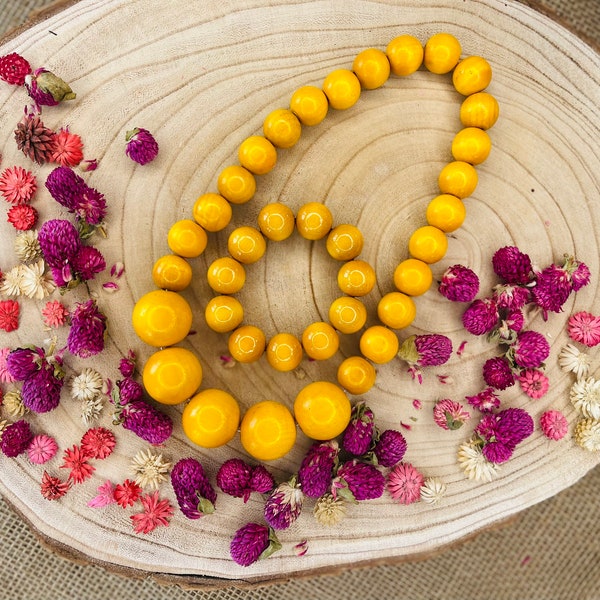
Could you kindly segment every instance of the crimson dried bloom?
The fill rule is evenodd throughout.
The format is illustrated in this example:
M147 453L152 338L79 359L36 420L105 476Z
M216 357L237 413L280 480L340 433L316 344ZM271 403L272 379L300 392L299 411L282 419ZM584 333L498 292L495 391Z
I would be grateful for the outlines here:
M26 76L32 72L29 62L19 54L13 52L0 57L0 79L10 84L19 86L24 84Z
M470 405L478 409L482 412L489 412L496 409L500 406L500 399L492 388L488 387L473 396L466 396L465 398Z
M540 425L543 432L546 437L553 440L560 440L568 433L568 422L563 413L557 410L550 410L543 413L540 418Z
M91 458L98 459L104 459L111 455L116 444L115 435L109 430L103 427L96 427L85 432L81 440L81 449L84 454Z
M479 290L479 279L475 272L467 267L457 264L447 268L443 274L439 285L438 290L443 296L452 301L461 302L470 302L474 300Z
M374 416L372 411L364 402L360 402L353 407L349 423L344 432L341 445L344 450L356 456L360 456L366 453L369 449L372 442L374 430Z
M549 311L558 313L562 311L562 307L567 300L572 290L570 275L566 270L554 264L552 264L536 276L536 286L532 289L533 301L546 312Z
M499 317L497 304L493 298L475 299L464 312L462 316L462 322L465 329L474 335L483 335L492 331L497 324Z
M405 439L401 432L389 429L382 432L373 450L374 455L377 460L377 464L384 467L391 467L397 464L403 458L407 448L407 444Z
M74 257L72 265L74 270L78 274L82 281L87 281L93 279L95 275L105 270L106 266L105 260L101 252L96 248L92 246L82 246Z
M503 356L493 357L485 361L483 368L483 378L488 386L499 390L503 390L514 385L515 381L514 375L509 361Z
M589 347L593 347L600 344L600 317L594 315L586 311L579 311L569 317L567 327L568 334L571 339L582 344Z
M234 497L241 498L246 502L249 498L252 491L250 484L253 469L251 465L238 458L233 458L225 461L220 467L216 476L216 482L218 487L225 493Z
M530 257L514 246L507 246L497 250L492 259L492 264L494 272L507 283L516 284L526 284L530 282L532 278L532 266Z
M17 231L29 231L35 226L38 216L37 210L29 204L13 205L7 213L7 220Z
M122 415L123 417L122 424L124 428L131 431L141 438L153 445L159 445L164 443L171 435L173 428L173 423L169 415L160 411L156 408L148 403L144 400L135 400L126 405L123 409Z
M514 451L514 445L506 444L498 441L494 441L485 444L482 449L483 456L490 462L496 464L502 464L510 459Z
M298 473L298 480L303 491L308 497L317 498L323 495L330 488L333 475L333 470L337 463L339 447L336 441L330 441L313 443L303 458Z
M283 482L274 489L266 500L264 508L264 516L268 525L274 529L278 530L287 529L291 524L295 522L302 510L304 495L294 478L288 482Z
M90 299L84 303L78 303L71 314L71 325L67 340L67 347L69 352L82 358L87 358L95 355L101 352L104 348L104 339L106 327L106 317L99 309L94 299Z
M464 410L463 405L450 399L442 399L437 402L433 409L433 417L436 424L443 429L448 430L455 430L461 427L466 421L470 419L470 413Z
M8 457L15 457L26 451L32 440L33 436L29 423L21 419L7 426L2 433L0 440L0 450Z
M7 202L17 205L27 204L30 201L37 189L37 185L35 177L33 173L19 166L14 166L5 169L0 176L0 192Z
M544 336L538 332L530 330L518 332L516 340L506 356L521 368L540 368L549 355L550 351L550 345Z
M54 132L43 124L39 116L30 116L26 115L18 124L14 132L15 139L18 149L22 151L25 155L38 164L43 164L50 161L54 147Z
M133 522L135 532L147 534L159 526L168 526L170 519L175 511L168 500L159 498L159 491L153 493L147 494L140 497L140 501L143 507L143 511L130 516Z
M19 320L20 306L18 302L14 300L5 300L0 302L0 328L6 332L10 332L16 330L18 327Z
M55 369L53 365L44 360L41 364L40 368L24 380L21 392L22 396L23 404L33 412L38 413L45 413L55 409L60 402L60 396L64 380L60 371Z
M142 493L142 489L136 482L129 479L126 479L123 483L115 485L114 496L116 503L123 508L133 505L139 498Z
M337 471L337 475L332 484L332 495L335 497L339 496L352 501L359 501L379 498L383 493L385 486L385 478L378 468L373 465L359 462L355 459L344 463Z
M393 468L388 475L387 484L387 488L392 498L402 504L407 505L417 501L420 499L421 488L424 483L424 477L411 463L400 463Z
M57 163L63 166L67 166L71 167L76 166L80 163L83 158L83 144L80 136L69 131L68 128L62 128L55 134L54 143L54 147L51 158L51 162Z
M54 438L44 434L40 434L34 436L27 449L28 456L30 461L35 464L43 464L45 463L55 456L58 449L58 446Z
M517 378L524 393L529 397L533 399L538 399L545 395L549 388L549 379L540 369L524 369L519 374Z
M200 462L193 458L183 458L176 463L171 472L171 483L181 511L188 519L198 519L204 515L214 512L217 496L208 479Z
M264 525L256 523L248 523L236 531L230 545L230 553L233 560L238 564L245 567L250 565L262 558L266 558L276 551L280 549L281 545L272 529Z
M71 486L71 480L64 481L56 477L51 476L47 471L44 471L41 486L41 493L44 498L48 500L56 500L64 496Z
M147 130L143 128L135 128L126 132L126 155L130 158L141 165L144 165L152 161L158 153L158 145L152 134Z
M56 328L65 324L67 316L69 314L67 309L58 299L53 301L48 301L41 311L44 323L48 327Z
M88 455L77 445L73 445L73 447L64 451L63 456L63 462L60 466L61 468L70 469L69 478L76 484L81 483L90 477L91 477L96 468L88 462Z

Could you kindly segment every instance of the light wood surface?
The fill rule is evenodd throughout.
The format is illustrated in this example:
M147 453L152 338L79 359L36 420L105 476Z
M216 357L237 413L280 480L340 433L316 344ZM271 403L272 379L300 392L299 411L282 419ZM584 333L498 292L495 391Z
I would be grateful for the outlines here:
M261 129L263 119L272 109L286 107L293 91L306 83L319 86L333 68L350 68L355 54L366 47L383 48L396 36L407 32L425 42L431 34L445 30L460 38L464 55L481 54L491 62L495 76L489 89L501 104L501 119L491 131L493 154L478 170L481 182L468 203L465 226L451 236L448 255L433 268L437 276L449 265L463 262L481 274L484 293L494 284L489 261L495 249L508 243L520 246L540 267L573 252L591 268L594 280L556 316L531 316L528 326L544 333L553 347L547 369L553 388L541 401L531 402L515 389L502 394L505 405L526 407L535 418L548 408L563 409L571 424L577 418L567 399L571 378L559 370L555 356L567 340L563 327L571 311L598 311L598 232L600 60L594 50L553 21L518 3L490 1L460 3L444 0L428 7L419 2L246 2L167 2L143 1L80 2L19 34L0 49L2 55L13 50L65 77L77 93L77 101L43 111L48 127L67 125L84 138L86 158L98 158L100 167L85 180L104 193L109 203L108 238L98 243L109 265L121 259L127 268L118 292L110 296L95 288L110 324L108 346L101 359L67 363L72 372L89 363L114 380L119 356L132 347L144 359L151 353L134 335L129 321L134 301L153 287L150 274L153 261L167 251L166 234L173 221L189 217L196 196L216 189L216 176L224 166L235 163L239 142ZM554 444L536 430L491 484L467 481L455 462L458 445L467 439L474 423L454 432L444 432L432 421L431 406L442 396L460 400L481 388L481 362L495 353L494 347L465 333L460 326L460 306L451 306L433 289L418 300L415 325L399 336L433 331L451 336L456 347L467 339L466 352L441 369L425 373L423 386L412 380L399 360L379 368L377 387L365 396L382 429L408 423L406 461L448 483L448 493L441 505L398 506L388 497L350 507L346 521L331 530L315 523L310 500L296 525L280 534L283 550L245 570L229 559L229 542L238 526L261 517L263 501L255 496L245 505L220 493L215 514L192 523L178 512L170 525L147 536L133 535L128 512L113 506L96 511L85 506L103 480L123 481L131 456L147 446L129 432L119 430L116 454L98 466L94 478L74 488L59 502L48 503L38 492L43 469L26 461L1 458L0 492L50 543L91 560L130 571L255 581L333 570L358 563L407 558L431 553L571 486L599 461L597 456L577 448L570 438ZM364 259L375 265L379 285L366 301L373 324L377 300L391 289L394 266L407 256L407 236L424 222L425 205L437 192L437 174L450 157L450 141L459 128L459 99L448 77L420 71L407 78L392 77L383 89L366 92L349 111L333 111L321 125L305 129L297 146L281 152L274 172L258 178L258 193L247 205L235 207L233 225L252 224L264 203L280 200L295 210L307 201L324 201L338 222L356 223L365 235ZM240 297L247 310L247 320L262 327L268 337L281 330L299 334L310 321L327 319L328 304L337 296L336 265L326 255L323 242L309 243L297 237L270 246L264 259L248 269L248 282ZM227 231L212 237L205 255L194 261L194 284L185 294L195 309L195 334L185 343L203 359L204 387L223 386L246 407L266 397L292 404L295 395L309 380L333 380L341 358L357 352L357 337L344 337L337 357L324 363L304 361L298 374L275 374L264 359L256 364L225 369L218 357L226 352L226 338L208 331L201 316L210 294L204 277L208 263L225 252ZM174 436L161 451L173 461L187 455L199 458L212 478L223 459L245 455L237 438L225 448L204 452L187 442L178 423L179 407L170 409L176 423ZM4 85L0 90L2 164L31 166L15 148L11 131L23 112L24 92ZM32 422L57 437L65 448L77 443L85 430L67 396L57 410ZM123 154L124 133L134 125L152 130L161 148L158 159L142 168ZM34 304L24 306L20 330L1 337L3 347L42 342L45 336ZM295 472L309 441L300 435L294 452L269 466L279 481ZM12 230L5 222L1 230L0 263L4 269L13 265ZM43 188L35 201L42 220L61 213ZM309 552L298 558L293 545L307 539ZM34 168L41 182L51 167ZM435 374L449 375L451 383L440 384ZM82 297L76 292L64 298L69 304ZM46 467L58 474L59 458ZM412 407L414 397L423 402L421 411ZM174 499L168 484L162 494ZM101 424L111 425L108 411Z

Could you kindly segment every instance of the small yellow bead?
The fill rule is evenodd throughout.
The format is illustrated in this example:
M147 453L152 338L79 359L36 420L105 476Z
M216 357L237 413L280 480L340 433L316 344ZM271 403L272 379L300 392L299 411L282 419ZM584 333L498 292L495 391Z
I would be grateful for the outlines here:
M193 258L202 254L206 247L208 239L205 231L195 222L191 220L185 219L177 222L172 225L168 233L167 243L173 253L188 258Z
M286 205L279 203L271 203L263 207L259 213L258 218L258 225L261 231L266 238L273 241L282 241L286 239L293 233L295 225L295 218L291 209Z
M230 355L237 361L243 363L248 363L257 361L265 351L266 343L266 339L264 333L257 327L250 325L243 325L232 332L228 341L228 347Z
M267 359L269 363L275 370L283 372L291 371L298 367L303 357L303 349L301 343L294 335L287 333L279 333L272 337L267 345L266 352Z
M497 100L490 94L486 92L478 92L467 97L461 105L460 112L460 120L464 127L477 127L486 130L491 128L496 122L499 116L499 106Z
M264 254L266 250L266 243L265 239L259 230L253 227L247 226L243 226L233 230L229 236L228 241L228 250L232 257L243 264L251 264L258 261Z
M432 226L428 225L419 228L413 233L409 239L409 252L412 257L429 264L437 262L445 256L448 246L448 241L446 236L442 230Z
M302 345L307 355L314 360L326 360L332 357L337 351L339 347L339 338L338 334L332 326L324 322L315 322L306 327L302 335Z
M212 262L207 271L207 279L210 287L216 292L222 294L232 294L241 290L245 283L246 276L244 267L237 261L229 257L222 257Z
M492 77L492 70L490 64L483 58L479 56L471 56L460 61L453 71L453 83L456 90L461 94L467 96L482 91L490 84Z
M329 309L329 319L333 327L344 334L350 334L358 332L366 322L367 316L367 312L366 308L362 302L356 298L347 296L342 296L333 301Z
M401 292L411 296L418 296L424 294L430 287L433 280L433 275L431 269L427 263L413 258L410 258L403 261L396 267L393 278L395 287Z
M155 263L152 270L152 277L155 284L158 288L174 291L181 291L188 287L192 279L192 269L188 262L179 256L175 255L166 255L159 258Z
M290 101L290 108L303 125L312 126L319 124L325 119L329 107L327 98L324 92L315 86L303 86L294 92Z
M449 194L441 194L431 200L426 210L426 217L428 224L433 226L447 233L452 232L459 228L462 224L466 216L466 209L464 204L461 199Z
M376 380L376 371L373 365L363 357L357 356L353 356L345 359L340 365L337 372L337 380L340 386L341 386L350 393L354 395L358 395L366 393L372 388Z
M243 204L247 202L254 196L256 189L256 182L252 173L243 167L238 165L232 165L223 169L218 177L217 184L219 192L225 199L234 204Z
M291 110L285 109L276 109L267 116L263 124L263 132L265 137L275 146L281 148L289 148L295 145L301 137L301 126L300 122L296 116Z
M317 240L321 239L327 235L331 229L333 221L333 217L330 210L324 204L316 202L311 202L302 206L298 211L296 218L296 224L299 234L304 238L310 240Z
M367 262L360 260L354 260L346 263L339 269L337 279L340 290L350 296L363 296L369 293L375 285L376 281L376 275L374 269Z
M261 175L268 173L274 168L277 160L277 151L273 144L263 136L254 135L247 138L240 146L238 150L238 157L241 165L254 174Z
M451 150L455 160L462 161L475 165L480 164L488 158L491 150L491 140L488 134L484 130L474 127L467 127L458 132L453 139Z
M396 357L399 347L399 343L397 335L391 330L378 324L367 329L362 335L360 339L360 349L362 354L368 359L377 364L383 364L389 362Z
M193 208L193 216L196 222L207 231L216 232L223 229L230 223L232 216L232 208L229 202L223 196L213 193L207 193L200 196L196 201Z
M478 175L476 169L469 163L462 161L453 161L445 166L440 173L438 180L438 184L442 194L450 194L462 199L472 195L476 188L478 183Z
M393 39L388 45L386 49L386 53L390 63L392 74L400 76L407 76L417 71L423 62L424 50L420 41L412 35L402 35Z
M242 304L235 297L224 295L213 297L208 303L205 310L205 319L209 328L220 333L229 332L233 330L239 326L243 319L244 313Z
M358 78L363 89L369 90L378 88L385 84L390 75L390 64L385 53L378 49L370 48L360 52L353 61L353 71Z
M360 230L355 226L346 224L342 224L334 228L329 234L326 243L326 248L330 256L337 260L344 261L351 260L357 257L362 251L364 243L364 239Z
M383 324L393 329L401 329L407 327L414 321L416 314L416 307L415 303L411 297L401 292L390 292L382 297L378 304L377 309L378 317Z
M339 110L344 110L350 108L358 101L361 91L361 85L359 79L352 71L345 69L337 69L328 74L323 83L323 90L328 99L329 105L333 108Z
M424 66L431 72L437 74L444 74L450 72L458 64L462 49L458 40L450 34L444 33L439 33L431 36L425 45L424 52Z

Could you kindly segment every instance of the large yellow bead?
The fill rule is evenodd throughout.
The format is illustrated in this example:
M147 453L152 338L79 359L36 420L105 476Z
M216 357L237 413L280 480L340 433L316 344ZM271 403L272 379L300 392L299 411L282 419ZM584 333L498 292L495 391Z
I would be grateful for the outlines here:
M368 359L377 364L383 364L390 361L397 355L399 347L399 343L397 335L391 330L386 327L380 325L376 325L368 328L362 335L360 339L360 349L362 354Z
M277 151L273 144L263 136L254 135L247 138L240 146L238 150L238 157L241 165L254 174L261 175L268 173L274 168L277 160Z
M444 232L433 226L428 225L419 228L413 233L409 239L409 252L413 258L419 259L426 263L431 264L439 261L445 256L448 246L448 241Z
M433 275L431 269L428 264L420 260L414 258L410 258L399 263L394 272L394 284L399 291L410 296L418 296L424 294L430 287L433 280Z
M433 73L438 74L444 74L450 72L458 64L462 50L459 42L453 35L446 33L439 33L431 36L425 45L424 52L424 64L427 69Z
M359 395L368 392L373 386L376 380L376 371L373 365L363 357L357 356L352 356L345 359L338 368L337 375L338 384L353 395Z
M167 239L168 245L172 252L180 256L188 258L193 258L202 254L206 247L208 239L205 231L195 222L188 219L184 219L173 224L169 230Z
M365 324L367 317L367 311L365 306L361 301L356 298L348 296L342 296L333 301L329 309L329 319L333 327L345 334L350 334L358 332Z
M327 235L331 229L333 218L331 212L324 204L316 202L309 202L301 207L297 212L296 223L299 234L304 238L310 240L316 240L321 239Z
M363 89L369 90L378 88L385 84L390 75L390 64L385 53L378 49L370 48L360 52L355 58L353 62L353 70L360 82Z
M460 61L453 71L453 83L456 90L461 94L467 96L482 91L490 84L492 77L492 70L490 64L483 58L479 56L471 56Z
M315 322L306 327L302 335L302 345L307 355L314 360L326 360L332 357L337 351L339 347L339 337L336 331L330 324L323 322Z
M478 181L478 177L477 172L471 164L463 161L453 161L445 166L440 173L438 180L440 191L444 194L450 194L462 199L468 197L475 191Z
M401 329L408 326L413 322L416 315L416 306L414 300L409 296L401 292L390 292L382 297L378 304L377 309L378 317L383 324L393 329Z
M242 304L235 297L224 295L213 297L208 303L205 310L205 319L209 328L220 333L229 332L233 330L239 326L243 319L244 313Z
M258 261L264 254L266 250L266 241L260 231L253 227L247 226L242 226L232 231L228 239L228 250L232 257L243 264L251 264Z
M340 290L350 296L360 297L369 293L375 285L376 281L376 275L373 267L365 261L359 260L354 260L346 263L339 268L337 279Z
M322 122L327 114L329 106L327 98L324 92L315 86L303 86L294 92L290 101L290 108L303 125L312 126L316 125Z
M193 216L197 223L207 231L214 232L222 230L230 223L232 216L232 209L231 205L223 196L213 193L207 193L200 196L196 201L193 207Z
M336 260L345 261L351 260L357 257L362 251L364 243L364 239L362 233L357 227L347 224L343 224L335 227L328 235L326 243L326 248L330 256Z
M301 137L301 126L300 122L296 116L291 110L285 109L276 109L267 116L263 123L263 132L265 137L275 146L281 148L289 148L295 145Z
M328 99L329 104L333 109L344 110L350 108L358 101L361 91L361 85L359 79L352 71L345 69L336 69L327 75L323 83L323 90Z
M301 343L294 335L287 333L278 333L270 339L267 345L266 352L267 359L270 365L277 371L285 372L293 370L299 366L303 356L303 351Z
M249 363L257 361L265 351L266 341L264 333L257 327L250 325L243 325L234 330L229 337L228 344L229 353L237 361L243 363Z
M422 44L418 39L410 35L402 35L393 39L388 45L386 49L386 53L390 63L392 74L400 76L406 76L410 75L419 69L423 61L424 51Z
M152 271L152 277L155 284L158 288L174 291L181 291L188 287L192 279L192 268L186 260L176 255L166 255L159 258L154 264Z
M242 166L236 165L231 165L223 169L220 173L217 180L217 185L219 192L225 199L234 204L243 204L247 202L254 196L256 189L256 182L252 173Z
M460 112L460 120L464 127L477 127L486 130L492 127L496 122L499 116L499 106L497 100L490 94L486 92L478 92L467 97L461 105Z
M433 226L447 233L452 232L459 228L462 224L466 216L466 209L464 203L458 197L448 194L441 194L431 200L426 210L426 217L428 224Z
M488 134L482 129L475 127L467 127L458 132L455 136L452 143L451 149L453 157L458 161L463 161L475 165L482 163L488 158L491 150L491 140Z
M216 292L222 294L232 294L241 290L245 283L246 276L244 267L240 263L234 259L229 257L222 257L212 262L207 271L207 278L209 286Z
M295 225L295 218L291 209L286 205L279 203L271 203L263 207L259 213L258 218L258 225L261 231L266 238L273 241L282 241L286 239L293 233Z

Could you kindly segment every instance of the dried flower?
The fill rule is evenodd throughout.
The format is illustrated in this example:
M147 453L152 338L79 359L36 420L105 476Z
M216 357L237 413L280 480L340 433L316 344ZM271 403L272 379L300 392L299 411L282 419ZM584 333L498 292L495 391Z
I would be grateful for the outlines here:
M337 463L339 447L336 441L326 441L313 443L303 458L298 473L298 481L305 495L312 498L317 498L323 495L331 487L331 483L333 476L333 471Z
M107 480L104 484L100 485L97 489L97 495L90 500L87 504L88 507L95 508L99 508L107 506L116 502L114 495L115 488L111 481Z
M473 270L461 265L454 265L447 268L443 274L439 285L438 290L444 297L452 301L461 302L470 302L474 300L479 290L479 279Z
M34 436L30 444L27 449L28 456L30 461L35 464L44 464L55 456L58 449L58 446L54 438L44 434L40 434Z
M533 399L539 399L545 395L549 388L549 379L540 369L523 369L517 377L522 390L527 396Z
M392 498L402 504L408 505L420 499L420 490L424 483L424 477L414 466L409 463L400 463L393 468L388 475L387 488Z
M295 522L302 510L304 495L297 483L294 477L288 482L283 482L274 489L266 500L264 510L264 516L266 521L269 526L276 530L286 529Z
M8 371L13 379L19 381L23 381L34 374L39 368L45 357L45 351L41 348L16 348L8 353L6 357L6 366Z
M350 421L344 432L341 444L342 448L348 452L356 456L360 456L366 453L369 449L371 445L374 431L374 416L372 410L363 402L358 402L352 409Z
M15 253L20 261L27 263L35 261L42 257L42 252L39 243L36 230L29 230L25 231L21 231L16 234L14 245Z
M5 347L0 349L0 382L5 383L11 383L15 381L15 378L11 374L8 368L7 363L7 358L11 351L11 348Z
M51 268L58 270L61 273L62 279L66 282L70 281L73 276L71 269L71 264L78 252L81 246L81 240L78 231L70 221L62 219L53 219L44 222L39 231L38 236L38 240L45 260Z
M219 469L216 476L216 482L219 488L225 493L234 497L241 498L246 502L249 498L251 493L250 484L253 469L251 465L238 458L232 458L224 462Z
M236 563L242 566L248 566L260 559L266 558L281 548L281 546L273 530L266 526L255 523L248 523L236 531L230 545L230 552L231 556Z
M527 330L518 332L515 342L509 350L506 357L512 362L522 368L540 368L550 353L550 345L544 336L536 331Z
M17 231L26 231L32 229L36 224L38 216L37 210L28 204L24 204L20 205L16 205L11 207L7 214L7 220Z
M141 496L140 499L144 510L131 516L133 523L135 532L147 534L152 531L158 526L168 526L170 518L172 517L174 510L169 501L165 499L159 499L159 492L155 491L154 493Z
M508 360L503 355L486 360L483 366L483 378L488 386L499 390L503 390L514 385L515 381L511 366Z
M575 373L577 379L585 378L588 375L590 366L590 359L587 353L581 351L572 344L568 344L561 349L558 358L559 365L563 371Z
M448 430L455 430L460 428L464 423L470 419L471 415L464 409L463 405L450 399L443 399L436 402L436 403L433 409L433 417L436 424L443 429Z
M404 341L400 347L398 354L399 357L409 363L409 371L413 377L417 377L420 383L422 382L421 373L419 367L432 366L438 366L446 363L449 359L452 353L452 342L448 337L440 334L426 334L424 335L415 335L411 336Z
M54 132L44 125L39 116L31 116L25 115L18 124L14 134L18 149L22 151L25 155L38 164L43 164L50 161L54 147Z
M56 328L60 327L65 324L67 317L69 313L66 307L58 300L51 301L48 301L41 312L44 323L47 327Z
M48 500L56 500L65 495L71 486L71 480L64 481L56 477L50 476L48 472L44 470L41 486L41 492L43 497Z
M102 391L103 383L104 383L101 374L91 367L88 367L83 369L80 373L71 380L71 395L73 399L83 401L92 399L99 395Z
M325 494L317 500L313 512L314 515L319 524L329 527L337 524L346 516L346 502L340 497L333 498L335 497L330 494Z
M492 331L498 322L499 316L497 304L493 298L475 299L467 308L462 315L462 322L465 329L474 335L483 335Z
M54 366L44 359L41 364L39 369L25 379L21 390L23 402L27 408L36 413L45 413L55 409L59 405L61 392L64 381L61 370L56 370Z
M339 496L352 502L378 498L381 497L385 488L385 478L378 468L373 465L365 463L361 463L356 460L351 460L342 464L338 470L336 478L333 480L331 493L335 497Z
M0 442L0 450L8 457L15 457L26 451L30 444L33 438L33 434L30 427L29 423L21 419L9 425L4 430Z
M20 390L15 390L7 391L4 395L2 404L10 417L15 418L20 418L30 411L24 404Z
M488 387L473 396L466 396L465 398L471 406L478 409L482 412L489 412L496 409L500 406L500 399L492 388Z
M76 95L67 83L53 73L44 68L38 68L31 74L26 75L24 83L29 95L37 105L53 106L58 104L62 101L66 101L75 99Z
M131 378L135 372L135 368L136 360L135 353L129 349L128 356L120 359L119 366L119 371L124 378Z
M521 310L530 300L530 292L529 288L511 284L500 284L493 287L493 298L499 308L511 310Z
M116 444L116 440L114 434L109 430L103 427L91 428L83 434L81 441L81 447L82 453L91 458L98 459L104 459L111 455Z
M79 446L75 445L73 447L64 451L63 456L63 462L60 466L60 468L70 469L69 479L71 479L76 485L91 477L96 468L88 462L88 456Z
M572 386L570 390L570 400L573 406L581 413L583 417L600 420L600 381L591 377L577 380Z
M26 297L41 300L49 295L54 291L56 287L50 274L46 273L44 261L40 260L30 265L22 265L21 290Z
M6 296L13 296L17 297L21 295L21 285L24 265L17 265L5 273L0 287L0 293Z
M526 284L530 282L532 278L532 268L531 261L528 255L523 253L516 246L506 246L496 251L492 259L492 264L494 272L507 283L514 284Z
M134 402L143 398L143 388L139 382L130 377L127 377L118 381L117 385L119 392L119 401L121 405L125 405L131 402Z
M501 464L507 461L511 458L514 451L514 446L497 441L485 443L482 449L482 453L488 461L494 464Z
M385 467L391 467L397 464L403 458L407 448L406 440L403 435L398 431L389 429L382 432L373 450L373 453L378 465Z
M433 505L438 504L446 494L447 486L441 479L431 477L426 479L420 489L420 496L422 501L428 504Z
M589 347L593 347L600 344L600 317L595 316L588 312L584 311L580 311L570 316L568 320L567 329L569 337L573 340Z
M568 433L568 422L563 413L557 410L550 410L543 413L540 418L540 425L543 432L546 437L553 440L560 440Z
M490 482L498 475L498 469L497 465L488 461L483 454L481 443L475 440L470 440L460 445L458 453L458 462L468 478L473 480Z
M182 513L189 519L197 519L207 514L214 513L217 496L204 472L202 465L195 458L183 458L176 463L171 472L171 483Z
M95 355L101 352L104 348L104 338L106 327L106 316L99 310L95 301L91 299L83 303L78 303L71 315L71 325L67 340L67 348L73 354L83 358L87 358Z
M98 419L101 414L104 407L104 403L101 395L93 398L81 401L81 417L84 425L89 426L96 420Z
M571 279L570 275L565 269L553 264L537 274L536 284L532 291L534 302L545 311L557 312L561 312L563 305L568 298L572 290Z
M86 186L77 200L74 211L78 218L86 224L96 226L100 226L105 218L107 210L106 200L103 194L94 188ZM89 233L93 232L92 228Z
M36 179L33 173L19 166L14 166L5 169L0 176L0 192L5 200L15 205L20 205L29 203L37 189Z
M131 462L131 467L137 484L143 488L158 489L161 483L167 480L167 475L173 464L163 458L162 454L155 454L150 448L147 451L141 450L134 456Z
M72 213L76 212L79 200L87 186L82 177L77 174L69 166L60 166L51 171L46 180L45 185L53 199Z
M573 257L565 256L565 263L563 267L570 273L572 289L575 293L588 284L591 278L591 273L587 265L582 262L578 261Z
M124 428L131 431L144 440L153 445L159 445L163 443L170 437L173 427L173 423L169 415L160 411L142 399L128 403L123 409L122 414L122 424Z
M534 429L534 422L530 415L523 409L515 407L511 407L501 411L495 415L497 421L496 436L497 440L507 445L517 445L532 434Z
M73 167L78 165L83 159L83 144L80 136L69 131L68 127L60 129L55 135L54 142L54 147L51 158L51 162L57 163L63 166Z
M139 498L142 493L142 488L136 483L127 478L123 483L115 486L114 493L114 497L117 504L123 508L134 505L134 504Z
M249 487L252 491L263 494L270 492L276 484L272 476L263 465L258 465L253 468L251 478L249 483Z
M73 268L80 277L82 281L87 281L93 279L95 275L105 270L106 264L104 257L98 249L92 246L82 246L74 258L73 263Z
M0 57L0 79L1 79L10 84L19 86L24 84L26 76L31 73L32 69L28 61L18 54L13 52Z
M590 418L579 420L574 431L574 438L576 442L580 447L589 451L596 451L600 450L600 421Z
M158 144L152 135L148 130L141 128L135 128L126 132L126 155L130 158L141 165L144 165L153 160L159 152Z

